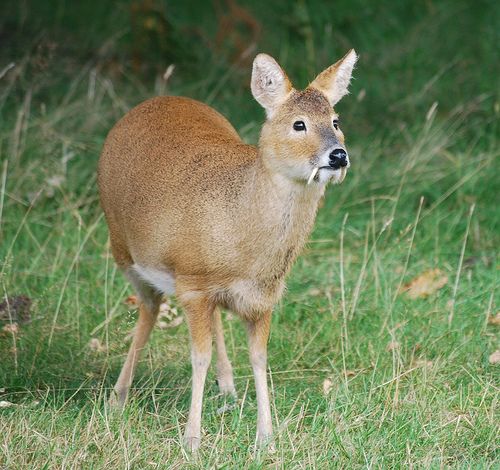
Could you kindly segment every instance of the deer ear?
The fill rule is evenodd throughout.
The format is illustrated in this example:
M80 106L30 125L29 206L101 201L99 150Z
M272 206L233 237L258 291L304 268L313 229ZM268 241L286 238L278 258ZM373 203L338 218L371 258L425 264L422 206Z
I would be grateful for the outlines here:
M332 107L344 96L348 93L348 87L350 83L353 69L358 57L352 48L344 57L334 64L329 67L317 76L313 82L309 86L317 89L325 94L329 101Z
M268 118L271 118L278 107L286 98L292 89L292 86L288 78L277 62L270 56L266 54L258 54L254 60L253 65L251 83L251 87L252 93L257 102L265 109Z

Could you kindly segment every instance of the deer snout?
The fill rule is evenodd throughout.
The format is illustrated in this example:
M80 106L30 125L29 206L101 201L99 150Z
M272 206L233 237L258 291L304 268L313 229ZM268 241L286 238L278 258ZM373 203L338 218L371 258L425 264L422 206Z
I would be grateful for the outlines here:
M332 169L337 170L341 168L347 167L349 164L349 160L348 155L345 149L341 148L335 148L329 155L329 165Z

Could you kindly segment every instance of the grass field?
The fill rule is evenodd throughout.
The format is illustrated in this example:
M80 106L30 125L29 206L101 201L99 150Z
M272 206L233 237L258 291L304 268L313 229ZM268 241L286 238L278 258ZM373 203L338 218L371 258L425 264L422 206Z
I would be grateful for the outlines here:
M122 416L110 415L104 405L127 351L126 337L135 323L135 309L124 302L133 292L113 263L96 188L96 162L107 131L128 109L145 98L161 93L184 94L209 102L229 118L247 142L256 142L263 114L249 93L250 64L235 61L200 42L203 54L196 47L196 34L188 35L184 47L194 55L185 63L177 57L149 55L148 43L138 54L139 70L134 71L129 46L135 42L125 2L115 9L95 1L74 11L63 1L36 4L7 2L0 24L4 47L0 53L0 292L3 299L24 295L32 300L29 317L15 329L0 306L0 469L51 468L499 468L499 366L491 355L499 349L499 179L500 95L498 53L500 11L494 2L482 1L476 9L467 2L383 2L367 9L361 1L339 3L334 15L326 2L295 2L285 18L286 7L262 2L247 8L263 27L257 48L274 54L300 87L352 46L361 54L351 93L338 107L353 165L343 185L329 188L309 244L290 275L287 294L275 309L269 349L269 370L277 452L255 452L256 403L243 326L238 319L226 314L224 322L229 355L233 363L239 399L234 410L218 414L224 400L218 396L213 370L209 372L202 425L203 443L198 456L187 456L180 445L190 397L189 337L185 322L171 328L156 328L139 368L129 404ZM216 35L217 18L206 2L198 7L172 7L171 22L183 25L195 24L202 11L204 38ZM404 286L437 268L443 285L426 296L411 297ZM160 78L171 59L178 65L168 84ZM158 70L143 65L158 59Z

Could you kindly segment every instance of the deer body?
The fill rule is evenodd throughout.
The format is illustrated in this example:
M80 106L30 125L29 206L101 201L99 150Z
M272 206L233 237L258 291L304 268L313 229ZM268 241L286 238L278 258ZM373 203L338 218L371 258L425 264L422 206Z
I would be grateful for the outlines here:
M183 278L197 290L202 286L218 302L244 316L254 316L273 306L283 291L283 279L312 227L318 201L324 191L324 186L309 186L306 191L295 183L276 179L263 165L256 147L244 144L230 124L217 112L203 104L187 98L161 97L146 101L130 112L111 132L104 148L100 165L100 181L111 179L116 163L113 158L119 157L120 173L113 182L112 192L102 191L101 199L109 224L121 229L111 232L113 252L121 267L134 271L165 294L173 294L175 278ZM131 141L140 136L135 146Z
M252 93L266 110L268 118L262 132L259 148L244 144L229 122L212 108L186 97L158 97L140 104L117 123L108 136L101 155L98 179L102 206L108 223L113 254L118 264L136 289L140 302L139 320L132 346L115 388L112 403L124 405L139 355L156 320L161 296L175 294L185 309L192 341L193 386L191 407L185 435L186 446L196 450L200 441L201 406L204 382L210 359L213 334L217 345L217 376L222 392L235 394L231 366L225 350L219 307L230 308L248 324L250 357L255 375L258 406L258 440L262 442L271 437L271 419L266 379L266 349L272 308L283 294L285 277L312 229L319 201L330 178L341 182L346 172L346 155L333 166L332 146L343 149L343 135L332 128L332 86L339 97L345 95L356 56L352 50L347 56L322 74L303 93L293 90L283 71L271 57L261 54L255 59L252 80ZM310 125L309 136L294 130L297 119ZM311 184L306 184L313 169L318 173Z

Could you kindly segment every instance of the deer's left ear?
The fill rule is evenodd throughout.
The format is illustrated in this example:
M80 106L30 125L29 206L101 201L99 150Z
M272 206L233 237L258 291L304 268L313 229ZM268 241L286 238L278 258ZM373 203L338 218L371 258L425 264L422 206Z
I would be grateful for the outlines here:
M353 69L358 57L352 48L344 57L334 64L329 67L318 75L315 79L309 86L317 89L326 95L332 107L344 96L348 93L348 87L350 83Z

